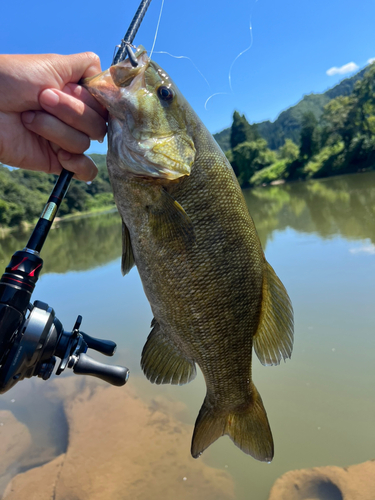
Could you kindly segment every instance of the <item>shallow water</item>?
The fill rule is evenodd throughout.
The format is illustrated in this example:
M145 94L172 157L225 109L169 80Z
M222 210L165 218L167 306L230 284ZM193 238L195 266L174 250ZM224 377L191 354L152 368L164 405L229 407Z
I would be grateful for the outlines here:
M375 437L374 428L375 406L374 382L375 374L374 300L375 284L375 172L250 190L244 193L268 259L287 288L293 303L295 314L295 344L292 359L278 367L262 367L254 355L253 378L266 407L275 442L275 458L271 464L260 463L243 453L226 437L220 439L205 452L200 460L211 466L228 472L234 480L236 499L266 500L275 479L288 470L326 465L346 466L375 458ZM51 233L43 250L44 270L33 297L52 304L65 329L71 329L78 314L83 316L82 329L91 335L114 340L119 346L112 362L130 367L131 376L127 386L135 390L139 398L149 403L161 395L173 402L182 402L186 406L178 415L182 422L193 425L205 394L204 381L200 374L191 384L181 387L151 385L144 377L139 366L140 354L148 333L152 316L137 273L134 269L124 279L120 273L121 227L118 215L114 213L61 222ZM48 393L48 383L39 380L25 381L0 398L0 410L10 409L18 420L26 424L32 434L32 445L12 473L36 466L65 451L67 444L68 426L61 408L63 400L54 401ZM4 269L13 251L24 247L28 233L1 240L0 264ZM132 433L124 421L124 433ZM186 499L195 498L187 493Z

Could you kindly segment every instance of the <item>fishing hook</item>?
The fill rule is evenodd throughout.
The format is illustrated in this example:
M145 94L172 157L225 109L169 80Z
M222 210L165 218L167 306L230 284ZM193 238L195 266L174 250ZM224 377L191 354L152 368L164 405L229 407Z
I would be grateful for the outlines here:
M132 21L126 33L124 38L121 43L121 45L114 58L112 64L113 65L117 64L122 61L128 56L129 60L133 67L137 67L138 63L134 54L131 48L132 47L132 43L141 24L143 20L145 14L152 0L142 0Z

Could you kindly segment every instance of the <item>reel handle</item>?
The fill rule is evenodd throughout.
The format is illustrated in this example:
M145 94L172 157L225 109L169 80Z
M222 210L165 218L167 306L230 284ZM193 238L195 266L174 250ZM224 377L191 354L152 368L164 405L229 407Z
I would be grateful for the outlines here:
M113 356L116 350L116 343L112 341L108 340L100 339L92 337L85 333L80 330L80 334L81 334L88 347L97 351L107 356Z
M75 363L72 367L75 374L90 375L101 379L106 382L116 386L123 386L127 382L129 375L129 371L126 367L104 364L93 359L85 353L81 353Z

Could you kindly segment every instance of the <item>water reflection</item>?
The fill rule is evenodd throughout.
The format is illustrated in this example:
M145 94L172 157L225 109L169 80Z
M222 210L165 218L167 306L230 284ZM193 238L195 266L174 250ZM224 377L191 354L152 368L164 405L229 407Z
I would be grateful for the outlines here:
M340 235L350 240L370 238L371 242L375 243L375 227L373 222L375 215L375 172L358 175L350 175L315 181L288 184L243 191L251 214L255 221L258 232L264 248L271 237L274 230L285 230L288 226L300 232L317 234L323 238L330 238L334 235Z
M244 195L264 248L272 237L274 231L283 231L288 227L304 233L313 233L325 238L330 238L334 235L340 235L350 240L355 240L368 238L375 243L375 172L370 172L359 175L350 175L320 180L245 190ZM52 272L61 273L88 270L112 261L121 255L121 222L117 211L108 213L89 216L57 222L51 231L42 253L44 264L44 273ZM6 265L13 252L24 247L30 235L30 230L23 230L0 236L0 265Z
M121 221L117 211L113 212L60 221L55 223L42 250L42 257L44 261L43 273L65 273L69 271L81 271L88 270L112 261L121 255ZM27 243L31 230L14 231L5 235L0 240L0 265L7 265L14 251L22 249Z

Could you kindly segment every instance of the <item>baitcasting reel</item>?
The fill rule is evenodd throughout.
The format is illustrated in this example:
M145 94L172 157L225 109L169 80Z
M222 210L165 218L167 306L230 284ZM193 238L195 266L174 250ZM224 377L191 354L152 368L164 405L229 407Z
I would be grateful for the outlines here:
M125 384L128 378L129 372L125 367L109 365L96 361L86 354L88 347L108 356L112 356L117 348L115 342L93 338L79 330L83 318L79 315L72 331L66 332L58 318L56 318L54 310L45 303L36 300L33 305L29 304L27 317L20 326L8 351L5 355L5 361L0 370L0 393L4 393L10 389L18 382L27 377L37 376L45 380L49 379L56 365L56 357L61 359L55 375L59 375L67 368L71 368L75 374L91 375L99 378L115 386L121 386Z
M45 303L36 300L32 306L30 300L40 273L43 263L39 253L44 243L58 208L69 186L72 174L64 170L60 176L51 194L47 204L25 248L15 253L0 280L0 394L5 393L21 380L35 376L47 380L52 373L58 357L61 360L55 374L59 375L67 368L72 368L74 373L95 376L113 385L120 386L125 385L130 371L125 367L103 364L89 357L86 353L88 347L108 356L113 356L116 346L115 342L93 338L79 330L83 318L79 315L71 333L64 330L62 324L55 315L54 310Z

